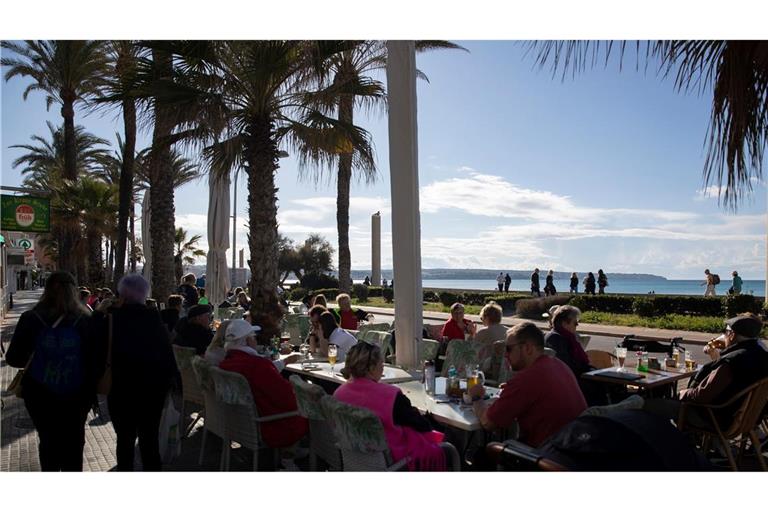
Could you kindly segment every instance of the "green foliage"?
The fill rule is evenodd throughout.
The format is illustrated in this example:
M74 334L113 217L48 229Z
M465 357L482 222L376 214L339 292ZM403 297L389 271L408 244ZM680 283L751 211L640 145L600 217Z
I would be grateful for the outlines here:
M352 296L357 298L362 301L366 301L369 295L369 291L368 287L363 284L353 284L352 289Z
M291 290L290 291L290 299L293 301L301 301L307 294L307 290L304 288L300 287L296 287Z
M543 313L548 312L549 308L555 305L560 305L567 304L571 297L567 295L556 295L548 297L529 298L517 299L515 307L516 314L524 318L535 319L540 320Z
M504 314L509 315L514 314L516 310L517 301L531 298L530 294L518 294L514 295L510 294L502 294L494 295L492 294L487 297L487 301L494 301L502 307Z
M302 276L300 282L300 286L309 290L316 290L328 288L334 288L338 291L339 283L337 278L326 274L318 274L313 273Z
M394 297L394 290L391 288L385 288L383 289L382 290L382 295L386 302L390 303L393 301Z
M632 307L633 313L641 317L645 317L646 318L655 316L656 312L656 309L653 301L648 298L644 297L639 297L634 300Z
M715 333L722 331L723 325L722 317L699 316L695 317L686 315L672 314L649 318L631 314L618 314L590 311L581 313L581 322L599 324L634 327L644 327L675 330L682 330Z
M431 290L424 290L423 293L423 301L425 302L432 303L436 303L440 302L440 299L439 294Z
M328 302L332 302L335 301L336 297L341 291L337 288L321 288L319 289L315 289L311 291L312 296L320 295L320 294L324 295Z
M382 297L382 287L378 286L369 286L368 289L368 296L371 297Z
M651 297L655 308L655 315L660 316L667 314L674 314L696 316L720 316L724 314L723 307L723 299L712 297L682 296L661 295Z
M451 291L444 291L439 294L439 299L442 304L447 307L450 307L452 304L463 301L463 295L455 293Z
M728 318L744 313L759 313L761 309L761 303L751 295L738 295L734 296L728 296L724 299L725 305L725 313Z
M634 300L634 296L606 295L592 295L583 294L574 296L569 303L582 311L597 311L609 313L626 314L631 314L633 311L632 307Z

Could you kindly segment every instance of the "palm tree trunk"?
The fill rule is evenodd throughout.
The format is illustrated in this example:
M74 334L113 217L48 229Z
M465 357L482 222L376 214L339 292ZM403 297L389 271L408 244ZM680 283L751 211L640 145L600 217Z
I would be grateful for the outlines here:
M351 276L351 257L349 245L349 210L352 167L352 153L340 154L337 181L337 220L338 242L338 265L339 287L341 291L350 292L352 283ZM339 101L339 120L350 125L353 124L354 96L344 94Z
M104 281L103 262L103 256L101 243L102 238L99 233L92 231L86 232L87 257L88 263L87 270L88 282L93 286L102 286Z
M107 270L106 268L107 273L105 277L105 282L112 283L113 278L114 274L115 262L115 245L114 241L110 238L108 238L108 247ZM115 284L114 289L118 288Z
M165 301L167 297L175 291L176 285L174 278L174 240L175 230L174 226L175 216L173 178L169 171L171 158L169 138L173 129L172 108L156 100L154 108L154 128L149 169L151 221L150 225L152 264L152 295L159 301ZM156 76L161 79L170 79L173 69L170 53L155 49L153 53L153 64Z
M73 180L77 179L76 142L74 119L74 104L75 96L70 92L63 89L60 93L63 102L61 110L61 114L64 120L64 164L63 177L66 179ZM62 241L59 254L59 269L75 274L76 270L76 265L75 260L72 256L75 242L79 236L77 222L71 224L66 222L63 226Z
M131 196L130 207L130 215L129 219L131 248L130 253L130 272L135 274L137 261L135 229L135 207L133 199L133 196Z
M267 118L254 120L248 128L244 153L248 178L248 202L249 230L248 239L250 254L249 264L251 271L250 293L254 303L254 313L260 313L257 302L274 294L279 281L278 261L279 257L277 219L277 205L275 181L275 173L277 169L278 155L273 122Z
M128 234L128 224L129 210L132 206L134 173L134 161L136 138L136 108L134 99L124 99L122 103L124 127L125 141L120 178L119 189L118 227L115 259L116 263L113 282L115 288L125 272L126 249Z

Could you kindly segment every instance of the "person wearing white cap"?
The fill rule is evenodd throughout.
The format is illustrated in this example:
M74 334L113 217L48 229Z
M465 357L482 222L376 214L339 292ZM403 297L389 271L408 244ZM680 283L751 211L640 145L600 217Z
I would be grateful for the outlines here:
M284 365L279 362L273 363L267 355L259 353L256 349L258 345L255 334L261 330L261 326L253 325L244 320L237 319L230 322L224 335L226 356L219 366L222 370L238 373L244 376L248 382L255 404L260 416L269 416L279 414L296 412L296 416L289 416L279 420L264 422L260 425L262 437L267 445L273 448L285 448L293 445L305 435L308 429L307 420L297 414L297 404L292 385L280 375L280 371ZM284 360L288 363L298 359L297 355Z

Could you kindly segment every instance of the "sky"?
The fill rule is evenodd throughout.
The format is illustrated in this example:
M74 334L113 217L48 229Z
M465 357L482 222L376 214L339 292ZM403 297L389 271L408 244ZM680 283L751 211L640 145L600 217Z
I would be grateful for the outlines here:
M469 51L439 51L417 55L417 65L430 79L418 83L419 170L423 268L549 269L582 272L601 268L608 272L651 273L679 279L701 279L705 267L725 276L735 269L746 279L765 278L766 216L766 187L755 181L753 191L735 214L718 205L716 190L705 190L702 178L712 95L676 93L672 80L659 78L653 66L636 72L634 55L627 56L622 70L614 63L564 79L538 67L519 41L456 41ZM370 214L382 211L382 268L391 268L391 209L397 206L397 195L391 200L386 113L357 111L356 120L371 133L375 144L379 176L375 185L353 184L350 212L350 234L353 269L370 269ZM298 242L317 232L336 245L335 182L300 180L296 158L282 158L277 178L280 232ZM57 106L46 112L44 94L34 92L23 102L24 79L2 82L1 141L2 185L19 186L21 175L11 162L22 153L8 146L27 143L32 134L47 134L46 120L61 123ZM206 244L207 178L176 190L176 226L202 236L202 249ZM91 113L79 110L75 121L94 134L112 141L123 126L117 112ZM238 214L237 248L247 248L245 178L241 172L237 196ZM149 131L139 135L138 148L148 145Z

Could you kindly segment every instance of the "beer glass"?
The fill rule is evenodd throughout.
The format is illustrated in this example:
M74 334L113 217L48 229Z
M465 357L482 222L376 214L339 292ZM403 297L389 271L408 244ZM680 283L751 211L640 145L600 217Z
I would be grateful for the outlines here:
M333 344L328 345L328 359L331 366L331 374L335 373L334 372L334 369L337 358L337 346Z
M616 356L618 360L618 370L620 371L624 369L625 357L626 359L627 352L627 348L621 347L616 347L615 352L616 352Z

